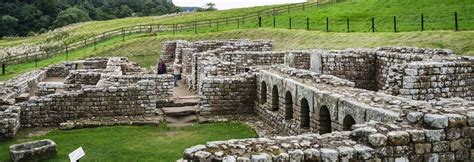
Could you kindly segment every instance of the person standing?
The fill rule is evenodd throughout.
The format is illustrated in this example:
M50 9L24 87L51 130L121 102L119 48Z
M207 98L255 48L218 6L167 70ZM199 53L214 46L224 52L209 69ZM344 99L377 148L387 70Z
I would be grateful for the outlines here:
M177 87L178 87L177 82L179 80L181 80L181 69L182 65L178 63L180 62L177 60L175 60L173 66L174 73L173 71L174 79L174 86Z
M165 74L167 73L167 69L165 68L167 68L165 63L163 59L160 59L158 66L158 70L157 68L158 74Z

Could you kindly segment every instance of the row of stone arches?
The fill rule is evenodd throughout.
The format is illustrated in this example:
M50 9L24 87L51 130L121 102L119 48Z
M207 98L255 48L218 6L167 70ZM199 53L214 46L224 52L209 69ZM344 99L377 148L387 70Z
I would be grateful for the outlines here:
M327 106L323 105L319 110L319 117L318 126L320 134L330 133L332 130L331 121L331 115L329 110ZM300 112L300 127L304 129L308 129L311 125L310 112L310 107L307 98L302 98L300 102L301 109ZM285 112L284 116L285 120L289 120L293 119L293 96L289 90L285 93L283 105ZM278 87L275 85L272 87L271 104L270 110L274 111L278 111L280 107L279 103L280 97L279 99L279 94ZM343 121L343 130L347 131L351 130L352 125L357 124L351 115L346 115ZM261 94L260 98L261 104L267 103L267 85L263 80L261 83Z

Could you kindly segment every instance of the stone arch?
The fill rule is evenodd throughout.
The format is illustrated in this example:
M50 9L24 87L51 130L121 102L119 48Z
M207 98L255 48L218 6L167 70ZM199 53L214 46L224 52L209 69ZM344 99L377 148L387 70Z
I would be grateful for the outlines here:
M285 94L285 100L284 104L285 108L285 118L286 120L290 120L293 119L293 103L292 96L291 92L287 91Z
M265 82L263 80L261 83L261 91L260 96L261 104L262 104L266 103L267 99L267 86Z
M320 134L332 133L330 132L332 131L331 124L331 118L329 108L328 110L327 106L323 105L320 109L319 114L319 130Z
M278 88L275 84L272 89L272 105L271 110L274 111L278 111L279 107L279 95Z
M300 123L301 128L310 128L310 108L308 102L306 98L302 98L304 99L301 99L301 104L300 119L301 125Z
M346 115L343 120L343 131L349 131L353 130L351 129L352 125L356 124L356 123L352 116L350 115Z

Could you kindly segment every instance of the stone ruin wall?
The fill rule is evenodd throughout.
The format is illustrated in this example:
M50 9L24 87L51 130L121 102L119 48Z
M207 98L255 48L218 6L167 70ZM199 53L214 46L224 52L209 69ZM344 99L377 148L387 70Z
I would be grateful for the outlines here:
M389 75L384 88L384 91L391 94L417 100L431 100L441 98L459 97L468 100L473 100L474 94L474 72L473 70L474 62L470 61L451 61L449 62L414 62L392 66L389 71Z
M359 49L336 52L332 51L299 51L294 58L295 52L235 51L227 52L222 47L204 52L194 52L191 56L195 58L190 66L195 74L192 79L197 80L201 99L201 113L207 115L238 114L253 110L271 127L278 129L283 134L294 135L306 132L323 133L323 136L313 134L284 137L237 140L212 142L187 149L183 157L187 160L199 160L203 161L228 159L253 160L345 160L419 160L467 160L471 158L473 124L466 124L473 119L472 108L474 104L466 97L449 99L439 98L435 101L418 101L406 96L395 96L381 92L380 83L390 79L387 70L408 63L420 60L426 62L434 60L459 61L459 57L452 56L443 50L434 50L411 48L395 48ZM239 100L243 95L253 94L254 109L241 109ZM306 70L314 70L314 62L319 62L318 70L326 74L314 73ZM470 74L467 67L461 76L469 79ZM283 58L284 65L265 67L260 65L281 64ZM256 93L251 91L245 92L249 87L257 89ZM246 72L238 69L250 67ZM264 56L271 53L277 56ZM374 124L371 120L382 122ZM472 63L463 66L472 67ZM342 79L332 76L339 75ZM251 66L256 63L260 66Z
M0 111L1 139L12 138L20 126L27 127L34 127L57 126L61 123L70 120L78 120L96 117L146 116L155 113L156 108L162 106L171 101L172 91L172 75L158 75L148 74L140 68L137 64L130 62L125 58L94 58L85 60L65 63L52 66L24 74L11 80L1 87L2 102L2 107ZM64 82L43 82L47 77L53 77L64 78Z
M254 99L255 93L255 76L250 74L239 74L239 75L228 77L217 76L202 78L200 86L202 88L199 92L200 98L200 114L205 115L223 115L248 114L253 113L253 102L250 102Z
M473 159L472 149L474 137L472 132L474 132L474 113L466 116L460 115L436 115L430 114L422 115L412 119L409 116L406 120L412 121L413 123L392 122L386 123L372 122L353 125L353 131L335 132L321 135L317 134L306 134L294 136L263 138L255 138L235 140L208 142L204 145L197 145L187 149L184 152L183 159L193 161L209 161L213 160L236 161L353 161L364 161L368 160L373 161L468 161ZM421 125L421 123L427 124L424 129Z
M12 106L0 106L0 141L5 139L12 138L14 137L17 131L20 127L20 109L22 109L18 106L10 105Z
M466 57L457 57L447 50L412 48L386 47L375 49L352 49L340 51L313 51L311 55L311 70L316 72L333 75L356 82L356 87L376 91L383 91L386 93L419 100L431 100L441 98L461 97L470 100L472 97L472 87L465 84L463 84L473 80L472 69L473 61ZM407 74L399 70L408 66L412 67L412 71L417 71L416 74ZM414 64L422 64L413 69ZM432 74L427 70L433 70ZM422 73L418 77L418 71Z
M72 91L68 91L30 99L22 105L21 118L21 125L24 127L42 127L59 126L60 123L70 120L93 117L112 116L137 116L149 114L152 114L156 108L156 94L155 90L156 86L153 81L140 81L135 85L131 84L127 86L94 87L86 88L82 90Z

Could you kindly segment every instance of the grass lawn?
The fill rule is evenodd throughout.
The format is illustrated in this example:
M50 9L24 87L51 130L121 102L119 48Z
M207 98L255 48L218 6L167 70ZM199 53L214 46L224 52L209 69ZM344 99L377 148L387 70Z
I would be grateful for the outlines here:
M394 32L394 16L397 16L397 31L421 31L421 13L424 17L424 30L454 30L455 25L454 20L454 12L458 12L458 22L460 30L474 30L474 4L472 0L376 0L346 0L345 2L325 5L314 9L314 7L304 11L294 11L289 14L284 14L276 16L276 28L289 28L289 17L292 17L292 28L306 29L306 18L310 18L310 28L313 30L326 31L326 18L329 18L329 31L338 32L347 32L347 18L349 18L349 26L351 32L369 32L371 28L371 18L374 17L375 23L375 27L378 32ZM265 27L273 27L273 18L265 18L263 25Z
M50 161L67 161L69 153L79 147L83 147L85 151L86 155L81 161L165 161L167 162L174 161L182 157L184 149L199 144L204 144L209 141L213 141L233 139L251 138L256 137L255 132L247 125L240 123L212 123L210 124L201 124L190 126L175 128L171 128L164 126L159 127L139 126L125 126L105 127L85 129L80 129L68 131L55 130L45 135L38 136L29 138L25 137L18 137L12 140L5 142L0 142L0 161L8 161L9 157L9 146L16 143L34 140L46 139L50 139L56 142L58 147L58 154L57 158Z
M404 32L398 33L341 33L282 29L241 29L210 33L170 35L147 36L142 34L127 36L123 43L120 36L98 43L96 51L91 47L83 48L69 53L68 60L74 60L83 59L89 57L122 56L138 63L143 67L150 69L156 62L160 55L163 41L180 39L187 40L226 39L238 39L242 38L255 39L269 39L274 41L276 50L315 49L313 48L332 49L359 48L370 48L382 46L401 46L431 48L446 48L454 50L457 54L464 55L474 55L474 31L464 31L460 32L446 31ZM0 81L5 81L19 74L30 71L34 69L58 63L66 60L65 54L61 54L50 58L39 61L36 68L34 62L22 63L8 66L7 71L14 71L14 74L9 74L4 76L0 76Z

